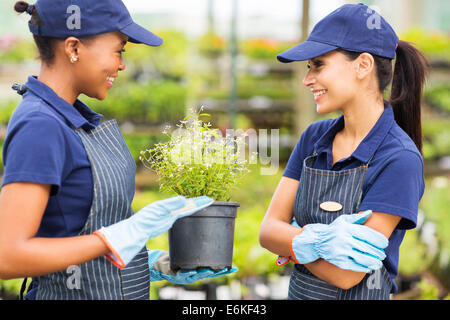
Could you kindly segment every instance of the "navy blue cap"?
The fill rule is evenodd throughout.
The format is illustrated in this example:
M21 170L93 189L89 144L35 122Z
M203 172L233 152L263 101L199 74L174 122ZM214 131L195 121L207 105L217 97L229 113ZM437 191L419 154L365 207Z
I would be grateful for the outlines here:
M40 26L29 23L29 29L34 35L58 38L66 38L70 36L81 37L95 35L110 32L119 31L128 36L130 42L146 44L152 46L158 46L162 44L163 40L158 36L146 29L135 23L126 7L121 0L38 0L34 5L42 23Z
M347 4L340 7L328 15L317 23L306 41L278 55L277 58L280 62L305 61L319 56L339 48L349 51L360 52L366 52L383 57L394 59L397 45L399 39L392 27L387 23L383 17L366 5L360 3L358 4Z

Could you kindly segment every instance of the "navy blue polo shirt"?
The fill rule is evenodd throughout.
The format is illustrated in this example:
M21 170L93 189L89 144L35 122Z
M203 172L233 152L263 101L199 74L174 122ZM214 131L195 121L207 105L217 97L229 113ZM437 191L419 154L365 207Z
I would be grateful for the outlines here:
M319 169L337 171L355 168L367 162L373 156L363 181L361 202L358 211L370 210L394 215L402 218L389 239L389 244L385 251L387 257L383 262L391 278L395 278L398 272L399 248L407 229L415 228L417 222L418 206L425 190L423 158L412 140L399 126L395 121L392 106L385 101L385 109L375 125L350 156L339 161L332 165L332 145L335 135L344 128L344 115L334 119L327 119L314 122L303 132L290 157L283 176L299 180L301 173L304 159L316 150L317 158L314 164L314 168ZM393 293L398 289L394 283Z
M72 105L58 96L52 89L35 78L30 76L26 84L28 90L23 96L22 100L13 113L8 124L7 132L2 152L4 167L2 186L16 182L31 182L52 185L49 200L42 219L40 227L36 236L45 237L64 237L77 235L82 229L89 214L93 196L93 183L90 163L81 140L72 128L82 128L86 130L95 128L100 122L102 115L94 112L79 99Z

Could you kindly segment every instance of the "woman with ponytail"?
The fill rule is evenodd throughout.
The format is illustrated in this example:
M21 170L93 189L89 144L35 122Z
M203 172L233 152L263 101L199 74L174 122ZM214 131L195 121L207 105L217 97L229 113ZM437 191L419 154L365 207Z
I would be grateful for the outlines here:
M408 42L400 41L391 26L378 14L363 4L348 4L337 9L317 23L306 41L278 55L278 60L285 63L296 61L308 61L309 71L303 80L314 96L318 114L324 114L338 111L343 114L335 119L325 119L311 124L302 134L290 158L261 225L259 239L262 246L279 256L276 264L281 265L291 260L295 263L289 286L289 299L387 299L398 290L394 280L398 272L399 249L406 231L416 227L419 203L425 188L422 156L421 99L428 63L423 54ZM384 100L384 93L392 81L390 99Z

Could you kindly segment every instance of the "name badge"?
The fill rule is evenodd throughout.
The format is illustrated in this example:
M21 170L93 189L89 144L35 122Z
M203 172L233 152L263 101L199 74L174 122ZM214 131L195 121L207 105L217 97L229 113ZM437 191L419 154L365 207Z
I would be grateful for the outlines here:
M325 201L327 202L323 202L320 204L320 208L325 211L332 212L336 212L342 210L343 206L340 203L332 201Z

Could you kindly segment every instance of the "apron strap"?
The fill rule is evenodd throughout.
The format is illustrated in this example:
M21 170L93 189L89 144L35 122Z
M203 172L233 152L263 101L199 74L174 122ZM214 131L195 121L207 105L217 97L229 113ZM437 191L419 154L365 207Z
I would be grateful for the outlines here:
M370 159L368 161L365 165L368 167L376 152L374 152Z
M20 291L19 298L20 300L24 300L24 294L26 290L26 286L28 278L26 276L23 280Z

